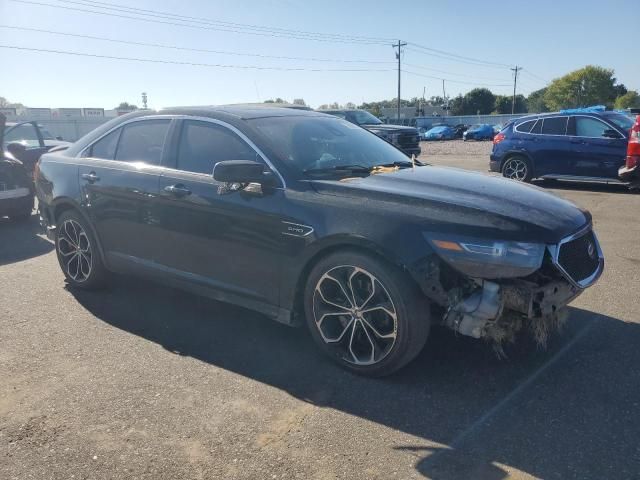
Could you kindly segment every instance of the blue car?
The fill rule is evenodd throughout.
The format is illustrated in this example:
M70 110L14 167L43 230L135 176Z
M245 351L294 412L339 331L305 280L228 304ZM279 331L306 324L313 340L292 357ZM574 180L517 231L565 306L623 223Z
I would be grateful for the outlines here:
M424 140L449 140L455 138L455 132L453 128L449 126L435 126L429 130L424 133Z
M623 114L611 111L584 109L574 109L555 113L527 116L508 123L494 138L492 152L490 156L490 171L501 172L504 177L520 181L528 182L535 178L614 182L618 181L618 170L625 162L629 131L633 124L632 119Z
M463 140L492 140L495 134L494 127L488 124L476 124L478 125L473 125L466 130L463 135Z

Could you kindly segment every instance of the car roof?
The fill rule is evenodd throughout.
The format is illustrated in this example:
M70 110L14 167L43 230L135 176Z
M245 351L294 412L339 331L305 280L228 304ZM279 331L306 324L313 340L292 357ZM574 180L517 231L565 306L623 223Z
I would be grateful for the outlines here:
M247 120L259 118L297 116L323 116L323 114L302 108L288 107L274 107L267 104L242 104L238 105L206 106L176 107L166 108L157 112L153 111L149 111L149 115L160 114L171 114L195 116L200 116L216 118L230 116L243 120Z

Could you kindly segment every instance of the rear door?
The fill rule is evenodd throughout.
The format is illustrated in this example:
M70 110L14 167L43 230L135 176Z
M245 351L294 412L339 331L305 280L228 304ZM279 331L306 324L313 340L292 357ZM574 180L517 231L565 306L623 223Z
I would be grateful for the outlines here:
M239 131L220 122L184 119L173 137L175 141L167 167L161 178L157 215L164 234L157 262L175 275L191 282L274 305L278 305L279 279L284 241L281 208L284 193L282 188L263 189L258 185L251 184L244 191L234 191L213 179L212 173L216 162L227 160L244 160L263 161L262 157Z
M551 116L539 119L532 129L530 134L532 135L530 143L532 147L531 151L535 166L535 176L552 175L560 175L568 173L568 157L571 147L570 140L566 133L568 121L568 116Z
M147 118L131 121L107 134L85 150L79 169L79 180L85 207L96 229L108 262L114 267L129 266L134 262L152 262L160 233L157 220L152 213L152 203L157 196L164 145L172 120L168 118Z
M617 178L619 167L624 164L627 144L627 139L614 127L595 117L578 115L571 118L569 125L572 143L575 147L570 158L570 169L574 175L605 178ZM610 138L614 136L618 138Z

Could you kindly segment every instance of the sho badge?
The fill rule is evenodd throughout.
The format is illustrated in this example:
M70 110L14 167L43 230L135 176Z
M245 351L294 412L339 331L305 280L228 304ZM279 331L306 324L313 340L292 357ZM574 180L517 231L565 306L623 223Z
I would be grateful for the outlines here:
M314 231L313 227L295 223L283 221L282 222L284 225L284 231L282 231L283 236L284 235L300 237L305 237L309 235Z

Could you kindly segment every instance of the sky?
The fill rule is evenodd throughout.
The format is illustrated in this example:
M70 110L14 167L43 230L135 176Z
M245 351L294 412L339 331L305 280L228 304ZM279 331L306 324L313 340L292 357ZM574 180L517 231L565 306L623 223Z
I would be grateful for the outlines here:
M612 22L638 11L638 0L550 0L498 2L457 1L297 0L0 0L0 45L23 48L0 48L0 96L33 107L99 107L110 109L124 101L141 106L141 92L147 92L150 109L181 105L206 105L262 101L278 97L291 101L301 97L313 108L326 103L357 103L395 98L397 94L397 65L392 42L399 39L410 44L403 49L402 97L442 95L442 77L448 97L485 85L496 94L512 94L514 64L524 68L518 78L518 92L526 95L567 72L592 64L614 69L616 78L629 88L640 89L640 62L635 54L635 37L622 26L614 32ZM70 55L62 52L155 60L161 63ZM85 36L176 47L181 49L110 42ZM167 14L194 17L189 21L167 18ZM80 35L84 38L41 32L33 29ZM134 14L126 7L148 10ZM267 58L263 56L294 57L298 59ZM27 49L51 50L43 53Z

